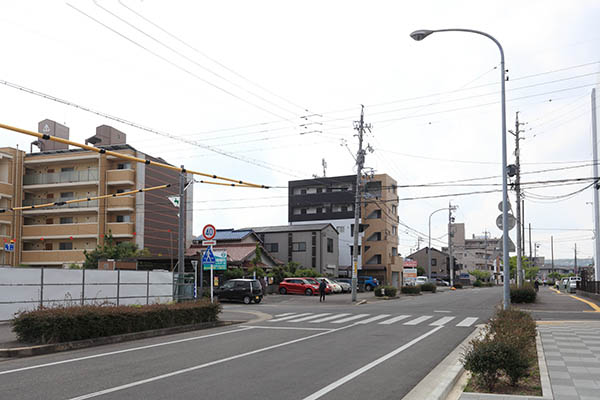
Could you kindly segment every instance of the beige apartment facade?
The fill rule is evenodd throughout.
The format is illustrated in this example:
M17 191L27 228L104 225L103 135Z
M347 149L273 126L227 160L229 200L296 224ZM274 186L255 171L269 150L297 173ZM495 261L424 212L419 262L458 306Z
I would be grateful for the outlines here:
M2 238L14 241L14 251L1 250L0 261L3 265L19 265L57 267L66 267L84 262L84 252L104 243L105 235L111 234L116 242L126 241L136 243L138 247L148 249L152 255L160 256L177 253L178 209L171 204L167 197L178 194L179 173L154 166L124 160L115 156L102 154L49 141L40 140L31 144L40 147L40 152L30 153L10 148L0 148L0 208L8 209L17 206L35 206L30 209L10 211L0 214L1 233L7 233ZM104 124L96 129L96 134L86 141L97 147L144 159L157 160L126 144L126 134ZM159 185L170 183L171 187L156 191L35 209L36 205L106 195ZM43 120L38 127L40 132L68 138L68 128L49 120ZM186 236L191 241L193 195L190 189L187 193L188 207Z

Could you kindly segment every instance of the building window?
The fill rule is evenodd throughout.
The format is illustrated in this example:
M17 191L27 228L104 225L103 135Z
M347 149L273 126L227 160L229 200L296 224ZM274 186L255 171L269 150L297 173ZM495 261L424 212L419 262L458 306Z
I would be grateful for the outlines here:
M305 252L306 250L306 242L293 242L292 245L292 251L295 252Z
M292 239L293 241L292 233L288 233L288 262L291 262L292 260L292 254L293 248Z
M71 172L75 170L74 167L63 167L62 169L61 167L61 172Z
M60 197L64 199L68 198L72 198L74 197L74 193L72 192L61 192L60 195Z
M305 189L301 189L300 193L301 195L305 195L307 194L307 190Z
M398 254L398 249L396 247L392 247L392 256L397 256Z
M382 213L383 212L379 209L371 212L367 217L367 219L381 219Z
M121 170L126 169L131 169L131 163L127 162L123 163L121 163L117 164L117 169Z
M395 236L397 235L397 226L392 226L392 235Z
M320 188L320 187L316 189L317 191L317 193L322 193L323 192L323 188Z
M117 215L116 218L116 222L120 223L125 222L130 222L130 216L128 215Z
M381 232L375 232L366 240L369 241L380 241L381 239Z
M343 226L336 226L336 231L337 229L338 233L344 233L345 231L345 227Z
M60 242L59 245L59 250L72 250L73 248L73 243L71 242Z
M348 212L348 206L344 205L342 205L341 208L341 212Z
M73 218L71 217L60 217L60 224L72 224L73 222Z
M327 238L327 251L328 253L332 253L334 252L333 247L334 247L334 243L332 238Z
M377 254L370 258L366 263L366 264L370 265L381 264L381 255Z
M307 214L307 209L303 208L300 213L303 215Z
M317 257L313 256L311 262L313 270L314 269L316 269L316 258Z
M116 193L123 193L126 191L123 189L117 189Z
M47 218L46 220L46 224L52 224L54 223L54 219L52 218Z
M397 206L393 205L392 206L392 213L395 214L397 213Z
M268 252L275 253L279 252L278 245L278 243L267 243L266 245L265 243L265 248Z
M316 232L312 232L311 243L312 246L316 246Z
M431 261L431 266L437 266L437 260L436 258L432 258Z

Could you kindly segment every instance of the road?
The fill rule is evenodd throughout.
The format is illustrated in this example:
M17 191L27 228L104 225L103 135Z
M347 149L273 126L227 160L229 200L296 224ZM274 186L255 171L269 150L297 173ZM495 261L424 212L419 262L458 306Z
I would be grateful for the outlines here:
M226 327L174 335L57 354L0 362L0 399L171 399L175 398L254 399L400 399L475 329L476 324L485 322L491 315L495 306L501 302L502 288L481 288L431 294L386 301L374 301L359 306L350 304L349 295L328 296L326 303L319 303L318 297L290 296L269 296L260 305L225 304L223 319L256 318L246 312L269 314L272 318Z

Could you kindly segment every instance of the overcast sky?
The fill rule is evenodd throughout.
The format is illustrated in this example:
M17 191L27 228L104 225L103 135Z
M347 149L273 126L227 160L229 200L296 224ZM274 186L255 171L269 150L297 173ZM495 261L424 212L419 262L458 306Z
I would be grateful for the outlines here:
M398 188L400 199L499 189L501 166L501 141L498 49L490 40L473 34L437 33L418 43L408 36L414 29L468 28L486 31L503 43L509 78L507 85L507 125L513 130L516 110L524 124L521 158L524 182L592 177L590 94L600 75L600 4L596 1L297 1L233 1L205 2L175 1L43 1L0 2L0 31L3 49L0 79L140 124L178 138L171 139L0 84L1 122L36 131L39 120L50 118L71 127L71 139L82 143L101 124L111 125L127 133L128 142L139 150L188 168L277 187L269 190L194 185L194 234L207 222L221 228L287 224L287 181L323 175L321 159L327 160L327 176L353 174L357 142L353 125L364 103L366 121L373 125L366 141L375 151L367 155L366 167L391 175L402 186L485 177L496 177L467 183L487 185ZM526 223L532 223L532 240L540 244L539 254L550 257L550 235L554 235L555 258L571 258L575 242L582 258L593 254L593 214L591 188L566 199L559 197L589 186L588 181L564 186L535 185L526 191ZM502 233L495 225L501 193L491 193L400 201L400 251L404 256L416 247L418 235L426 241L428 214L451 202L459 206L455 221L465 223L468 237L488 231L496 238ZM28 149L32 138L3 130L0 145ZM433 219L431 236L445 242L447 213L438 213ZM509 152L514 151L514 138L509 134Z

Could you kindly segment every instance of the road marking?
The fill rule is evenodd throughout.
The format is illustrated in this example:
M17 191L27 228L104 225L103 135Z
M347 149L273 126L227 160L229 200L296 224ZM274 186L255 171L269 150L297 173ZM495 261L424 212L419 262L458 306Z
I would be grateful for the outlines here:
M385 321L379 322L379 324L388 325L390 325L394 323L410 317L412 316L410 315L401 315L387 320Z
M239 329L205 335L182 339L166 342L143 346L126 349L76 358L25 367L6 371L0 371L0 375L3 375L18 372L46 367L91 359L113 355L125 353L133 351L142 350L157 347L186 342L196 340L244 331L254 328L250 327L244 327Z
M404 325L416 325L429 319L434 318L431 316L421 316L411 321L405 322Z
M434 313L451 313L451 311L445 310L434 310Z
M447 323L456 318L454 317L443 317L438 320L434 322L431 323L430 326L443 326Z
M316 392L304 398L303 400L315 400L334 390L338 387L344 384L367 371L393 357L434 333L443 328L442 326L437 326L428 332L416 338L393 351L379 358L368 364L345 376Z
M84 400L123 390L160 380L179 375L189 372L209 367L237 359L260 353L282 347L290 345L307 340L349 328L355 326L353 324L322 332L301 338L292 340L282 343L243 353L217 360L164 374L118 386L83 395L69 399L70 400Z
M351 315L348 313L339 313L341 314L337 314L327 317L316 320L308 321L311 323L317 323L324 322L339 318L349 315Z
M595 312L600 312L600 307L596 304L590 301L586 300L574 295L570 295L570 297L585 303L589 305L594 311Z
M320 313L322 314L317 314L296 319L289 320L286 322L301 322L317 318L326 316L332 314L330 313Z
M284 313L275 315L275 317L281 317L288 316L296 313L289 312L288 313Z
M272 326L261 326L253 325L249 327L261 329L283 330L299 330L320 331L329 331L333 329L331 328L323 328L301 327L294 327Z
M349 317L344 318L340 320L337 320L331 322L333 323L340 324L362 318L370 315L368 314L357 314Z
M479 318L475 317L468 317L456 325L458 327L469 327Z
M297 314L280 318L268 320L270 322L279 322L288 320L293 319L299 317L305 316L312 315L312 313L299 313L301 314Z
M359 324L366 324L385 318L392 316L388 314L383 314L369 318L368 319L356 322L357 326Z

